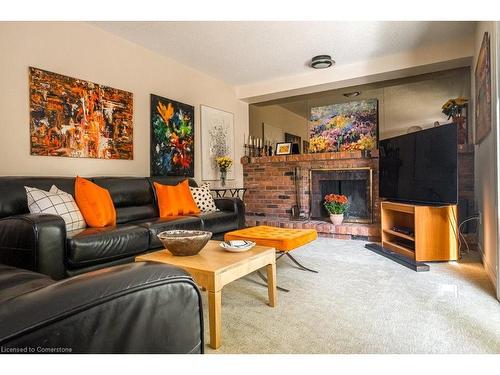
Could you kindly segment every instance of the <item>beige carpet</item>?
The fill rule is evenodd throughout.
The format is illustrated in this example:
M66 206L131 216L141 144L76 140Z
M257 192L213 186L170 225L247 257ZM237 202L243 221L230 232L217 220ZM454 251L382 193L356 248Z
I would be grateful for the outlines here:
M270 308L267 304L267 289L256 283L259 279L254 275L236 281L224 288L222 296L222 346L217 352L206 346L206 353L500 353L500 305L494 296L494 290L481 264L477 259L450 263L431 263L431 272L417 273L365 249L363 241L346 241L322 238L297 250L293 254L306 265L318 270L319 274L301 271L285 258L278 260L278 284L292 290L288 293L278 292L278 307ZM204 295L206 343L208 339L207 303Z

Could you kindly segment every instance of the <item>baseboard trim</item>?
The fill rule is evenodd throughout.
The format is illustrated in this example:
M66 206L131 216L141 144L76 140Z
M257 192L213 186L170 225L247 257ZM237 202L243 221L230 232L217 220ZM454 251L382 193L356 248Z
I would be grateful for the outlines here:
M481 243L478 242L477 246L479 250L481 257L482 262L486 272L496 291L497 281L497 276L492 266L487 260L484 254L484 252L482 248Z

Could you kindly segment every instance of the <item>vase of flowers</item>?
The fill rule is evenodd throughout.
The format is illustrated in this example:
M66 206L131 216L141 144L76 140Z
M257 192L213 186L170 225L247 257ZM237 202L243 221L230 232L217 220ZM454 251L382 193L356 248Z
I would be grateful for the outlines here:
M463 115L462 110L467 107L468 99L464 97L457 97L459 98L449 99L442 107L442 112L448 116L448 120L452 119L453 123L457 124L458 130L458 144L467 144L467 136L466 119Z
M233 162L231 158L227 156L223 156L221 157L217 157L216 160L217 165L219 169L220 175L221 186L225 186L226 182L227 175L227 171L231 166Z
M340 225L343 221L345 212L347 211L349 202L347 197L344 195L333 194L329 194L324 197L324 206L330 214L330 219L333 225Z

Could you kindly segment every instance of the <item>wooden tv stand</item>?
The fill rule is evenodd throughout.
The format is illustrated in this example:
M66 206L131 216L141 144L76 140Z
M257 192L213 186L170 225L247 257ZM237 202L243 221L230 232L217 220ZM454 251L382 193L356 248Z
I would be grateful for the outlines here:
M409 257L417 261L449 261L458 259L458 238L457 205L437 206L430 206L409 204L386 201L381 201L382 247ZM410 228L413 233L409 235L393 230L394 226Z

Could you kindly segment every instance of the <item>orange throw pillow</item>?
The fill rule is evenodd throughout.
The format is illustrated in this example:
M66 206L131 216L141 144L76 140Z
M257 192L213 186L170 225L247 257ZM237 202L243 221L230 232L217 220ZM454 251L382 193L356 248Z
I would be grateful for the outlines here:
M154 187L156 192L158 203L160 217L176 216L180 215L195 214L200 212L190 192L188 179L187 179L174 186L168 185L164 185L154 182Z
M102 188L88 180L77 176L75 182L75 199L88 226L97 228L116 225L116 213L109 191L106 189Z

